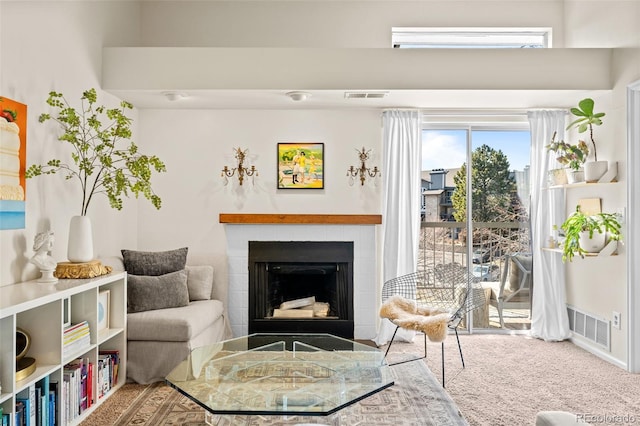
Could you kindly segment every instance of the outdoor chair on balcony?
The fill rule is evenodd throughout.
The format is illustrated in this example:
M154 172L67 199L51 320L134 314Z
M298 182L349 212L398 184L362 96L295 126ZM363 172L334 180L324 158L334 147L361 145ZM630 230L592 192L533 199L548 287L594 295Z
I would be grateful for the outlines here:
M463 369L465 365L457 329L466 314L478 308L486 309L485 292L476 278L469 274L466 268L454 263L440 266L436 269L415 272L392 279L384 283L382 291L382 305L380 311L380 316L388 319L397 326L385 352L386 359L399 327L424 333L424 356L389 364L393 365L425 358L427 354L427 338L434 342L441 342L442 352L442 385L445 386L444 343L449 328L455 332Z
M489 303L497 309L501 326L503 329L505 325L504 318L504 309L531 309L532 279L532 255L529 253L514 253L505 257L499 288L493 288Z

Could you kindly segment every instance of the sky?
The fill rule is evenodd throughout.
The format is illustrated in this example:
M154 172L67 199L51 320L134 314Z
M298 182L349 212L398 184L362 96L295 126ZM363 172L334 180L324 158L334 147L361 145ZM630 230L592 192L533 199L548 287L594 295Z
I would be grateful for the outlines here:
M437 168L451 169L460 167L466 160L466 130L423 130L422 170L431 170ZM487 131L473 130L472 135L472 150L484 144L501 151L506 155L510 163L510 170L523 170L525 166L530 164L530 133L526 131Z

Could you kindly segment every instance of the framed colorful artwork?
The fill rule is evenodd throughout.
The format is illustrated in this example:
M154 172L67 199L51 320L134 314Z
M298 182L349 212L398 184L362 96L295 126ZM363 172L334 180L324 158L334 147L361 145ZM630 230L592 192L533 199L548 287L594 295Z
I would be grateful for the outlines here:
M25 229L25 210L26 188L25 183L26 151L27 105L0 96L0 230L15 229Z
M278 189L324 189L324 143L290 142L277 144L277 159Z
M98 321L97 328L98 332L105 330L110 328L110 290L104 290L99 292L98 297Z

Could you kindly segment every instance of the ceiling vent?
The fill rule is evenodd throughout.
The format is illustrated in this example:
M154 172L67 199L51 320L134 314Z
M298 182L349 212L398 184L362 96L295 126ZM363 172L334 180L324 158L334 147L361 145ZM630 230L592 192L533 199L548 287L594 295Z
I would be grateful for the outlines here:
M383 98L389 93L387 92L345 92L344 97L347 99L378 99Z

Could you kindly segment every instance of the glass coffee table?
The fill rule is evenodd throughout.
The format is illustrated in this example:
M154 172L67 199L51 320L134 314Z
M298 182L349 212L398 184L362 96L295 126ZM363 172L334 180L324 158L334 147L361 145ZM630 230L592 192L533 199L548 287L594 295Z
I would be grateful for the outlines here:
M266 334L260 333L241 337L194 349L186 360L179 364L166 378L168 384L204 408L208 425L241 424L252 416L280 416L284 418L309 419L332 424L339 424L338 411L394 384L391 371L384 358L384 354L376 348L327 334Z

